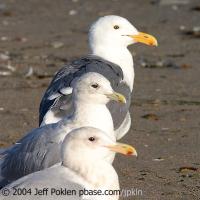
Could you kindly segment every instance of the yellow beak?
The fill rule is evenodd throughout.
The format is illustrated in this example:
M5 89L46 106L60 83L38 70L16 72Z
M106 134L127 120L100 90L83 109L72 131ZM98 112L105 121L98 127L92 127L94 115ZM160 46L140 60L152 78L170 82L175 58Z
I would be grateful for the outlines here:
M137 156L137 152L136 152L135 148L129 145L121 143L117 143L114 145L105 146L108 148L112 151L126 155L130 155Z
M115 92L111 93L113 94L106 94L107 98L108 98L115 101L122 103L126 104L124 103L126 103L126 99L122 94Z
M129 35L129 37L133 38L135 42L143 43L147 45L154 46L158 46L158 43L155 37L151 35L145 33L139 32L139 34L137 35Z

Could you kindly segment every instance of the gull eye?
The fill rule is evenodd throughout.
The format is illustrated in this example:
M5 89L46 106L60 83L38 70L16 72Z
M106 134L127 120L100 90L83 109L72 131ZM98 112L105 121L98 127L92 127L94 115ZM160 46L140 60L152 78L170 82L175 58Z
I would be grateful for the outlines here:
M94 137L90 137L88 140L92 142L96 140L95 139Z
M119 29L119 27L120 26L116 25L112 28L117 29Z
M96 89L100 87L99 86L97 83L95 83L91 85L91 87Z

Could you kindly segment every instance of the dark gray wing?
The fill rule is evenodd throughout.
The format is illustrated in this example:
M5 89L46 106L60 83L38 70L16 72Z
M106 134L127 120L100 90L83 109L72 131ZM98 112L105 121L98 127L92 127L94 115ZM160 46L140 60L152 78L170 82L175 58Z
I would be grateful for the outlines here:
M0 150L0 154L4 152L6 149L7 148L1 148Z
M2 154L4 157L0 165L1 177L0 187L1 187L9 182L17 179L28 174L38 171L53 165L56 163L60 162L60 148L62 141L59 141L59 133L56 128L57 124L51 124L33 130L20 140L14 145Z
M111 83L114 90L121 93L126 97L127 102L126 106L115 102L111 102L107 105L112 115L115 129L119 128L125 117L128 111L130 105L131 93L130 89L127 84L123 82L123 72L119 66L101 58L96 56L91 55L74 61L70 64L65 66L57 73L53 79L44 95L40 105L39 115L39 123L40 125L46 113L51 109L53 110L55 106L61 102L58 101L65 101L66 104L70 104L71 99L70 98L71 95L62 94L62 89L65 88L70 87L72 82L75 78L79 77L83 74L89 72L96 72L101 74L107 78ZM60 94L58 98L51 99L51 97L56 94ZM73 111L70 109L66 112L69 114Z

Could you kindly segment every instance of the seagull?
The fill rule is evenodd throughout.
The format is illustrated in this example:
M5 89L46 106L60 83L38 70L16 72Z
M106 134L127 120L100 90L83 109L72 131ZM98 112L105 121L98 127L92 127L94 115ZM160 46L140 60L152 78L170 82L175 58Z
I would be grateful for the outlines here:
M89 32L89 44L91 51L89 55L77 59L66 65L61 69L58 72L54 77L44 95L40 104L39 115L39 123L41 126L47 124L56 122L60 120L65 116L70 114L74 110L71 106L71 95L73 88L71 85L72 80L73 80L85 73L90 72L96 72L101 74L107 78L112 84L114 90L121 93L126 97L127 103L124 105L119 105L113 102L109 102L107 105L111 113L113 120L117 139L121 139L129 130L131 123L131 119L129 111L131 99L131 93L133 89L134 76L133 59L131 54L127 47L132 44L140 42L141 43L152 46L157 46L157 40L151 35L139 31L126 19L120 16L109 15L100 18L91 25Z
M30 174L17 180L6 187L6 189L10 191L10 196L6 200L16 199L25 200L31 200L40 199L44 200L55 199L64 199L68 200L71 199L76 200L80 199L95 200L117 200L119 199L119 183L118 176L114 168L105 158L111 152L122 153L120 154L137 156L136 149L127 144L117 143L110 138L107 133L105 133L98 129L91 127L80 127L82 128L75 129L65 136L61 149L61 157L62 162L47 169ZM73 196L67 195L69 196L56 196L53 190L60 190L61 188L69 190L75 190ZM14 193L12 192L18 189L28 190L32 192L24 196L22 195L12 195ZM44 191L44 187L49 189L44 195L36 195L38 190ZM115 195L103 195L108 190L113 191L118 191ZM93 194L96 190L100 190L103 194ZM83 190L93 192L89 195Z
M43 126L35 129L30 132L21 139L14 145L4 152L0 160L0 185L1 187L23 176L49 167L59 162L61 158L59 155L61 145L65 136L72 130L80 127L89 126L97 128L105 132L115 141L115 136L113 122L111 115L106 105L109 100L113 100L119 103L126 103L125 97L122 95L114 91L111 86L109 81L103 75L93 72L88 72L77 79L74 83L72 97L72 101L74 110L73 114L56 123ZM113 153L106 159L112 163L114 157Z

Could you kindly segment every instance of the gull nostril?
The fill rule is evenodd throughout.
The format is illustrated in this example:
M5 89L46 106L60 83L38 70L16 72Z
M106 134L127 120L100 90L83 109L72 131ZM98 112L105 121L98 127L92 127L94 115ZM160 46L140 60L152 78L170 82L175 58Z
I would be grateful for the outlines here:
M144 38L148 38L148 36L144 36Z

